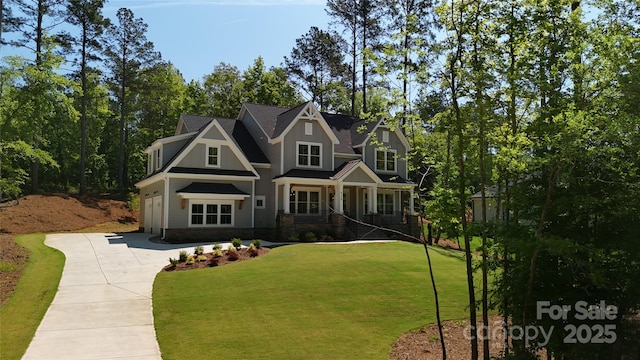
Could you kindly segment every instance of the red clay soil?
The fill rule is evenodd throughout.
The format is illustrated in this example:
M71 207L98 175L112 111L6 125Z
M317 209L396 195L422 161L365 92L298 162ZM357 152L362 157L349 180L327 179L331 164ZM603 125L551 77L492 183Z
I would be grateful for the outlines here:
M106 197L79 197L57 194L59 195L31 195L21 198L18 203L12 206L3 205L0 211L0 233L21 234L40 232L72 231L82 229L102 223L117 221L123 223L138 222L138 214L131 211L125 201L110 199Z
M0 305L6 301L14 289L28 260L29 252L15 243L13 239L14 235L42 232L46 233L75 231L100 224L113 222L122 224L138 222L138 213L130 210L125 201L111 199L107 196L88 196L80 197L61 194L30 195L13 202L0 204Z

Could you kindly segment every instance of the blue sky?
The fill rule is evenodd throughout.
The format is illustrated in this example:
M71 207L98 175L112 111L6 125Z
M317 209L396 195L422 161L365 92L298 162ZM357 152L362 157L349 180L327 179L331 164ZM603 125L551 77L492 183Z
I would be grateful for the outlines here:
M172 62L180 71L187 82L193 79L201 80L204 75L212 72L215 65L225 62L237 67L242 71L248 68L258 56L262 56L267 67L280 65L295 45L295 40L308 32L311 25L327 30L330 20L325 11L326 0L187 0L183 1L165 0L111 0L105 5L104 16L114 19L117 11L120 7L129 7L137 18L142 18L148 25L147 38L154 43L156 50L161 52L163 59Z

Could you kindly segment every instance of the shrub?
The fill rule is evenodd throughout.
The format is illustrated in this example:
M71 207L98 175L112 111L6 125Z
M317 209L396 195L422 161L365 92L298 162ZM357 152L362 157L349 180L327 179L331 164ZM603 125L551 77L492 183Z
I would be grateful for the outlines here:
M220 265L218 264L219 260L219 257L214 257L210 259L209 265L210 267L214 267Z
M178 259L173 258L169 258L169 262L170 262L172 268L175 268L177 265L179 261Z
M311 232L307 232L306 234L305 232L305 241L308 242L313 242L317 241L317 237L316 237L315 233Z
M222 250L219 248L215 249L214 248L213 254L213 258L219 258L223 256Z
M320 238L321 241L333 241L334 239L331 235L325 234L323 234Z
M258 239L254 239L251 244L255 246L254 247L258 249L261 248L261 244L262 240Z
M298 234L295 233L291 235L288 239L288 241L293 242L297 242L299 241L299 237Z
M194 250L194 254L197 256L204 254L204 248L201 246L196 246Z
M237 249L240 249L242 245L242 242L240 238L232 238L231 241L232 245Z
M191 265L195 264L195 257L193 255L189 255L186 260L186 265Z
M222 250L222 246L218 243L216 243L213 245L213 249L215 253L215 250Z
M230 261L233 261L238 260L239 256L238 252L236 248L232 246L233 247L229 247L227 251L227 256Z
M251 257L255 257L258 256L259 253L257 248L256 247L252 242L247 249L247 251Z
M199 262L207 261L208 257L206 255L202 254L200 255L198 255L196 259Z
M185 262L187 260L188 256L188 255L187 251L183 250L182 249L179 253L179 261L181 262Z

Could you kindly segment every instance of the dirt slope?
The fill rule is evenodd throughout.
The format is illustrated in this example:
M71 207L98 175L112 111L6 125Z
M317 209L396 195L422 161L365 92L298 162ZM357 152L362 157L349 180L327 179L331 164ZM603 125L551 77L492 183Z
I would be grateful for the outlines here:
M14 234L41 232L72 231L81 229L107 222L113 222L128 223L137 222L138 215L127 208L126 202L102 197L75 197L64 195L30 195L20 199L17 205L4 207L0 211L0 232Z
M0 304L4 303L9 297L16 285L28 260L28 251L14 243L13 235L41 232L64 232L85 229L99 224L114 223L107 226L101 231L120 231L111 228L121 228L120 224L125 225L129 228L137 228L138 213L129 210L125 201L111 199L105 196L90 196L80 197L58 194L52 195L31 195L21 198L17 203L3 204L0 208Z

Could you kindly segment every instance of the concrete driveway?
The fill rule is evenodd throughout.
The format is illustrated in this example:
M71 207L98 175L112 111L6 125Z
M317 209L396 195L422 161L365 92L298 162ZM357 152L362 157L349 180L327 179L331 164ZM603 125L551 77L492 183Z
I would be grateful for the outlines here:
M111 234L55 234L46 236L45 244L63 252L67 258L57 293L26 352L23 359L62 359L69 360L82 359L159 360L161 356L154 329L151 298L153 282L156 275L168 262L169 257L177 258L180 250L185 249L191 253L195 244L169 245L152 243L148 239L148 234L126 234L122 236ZM205 247L205 251L212 250Z

